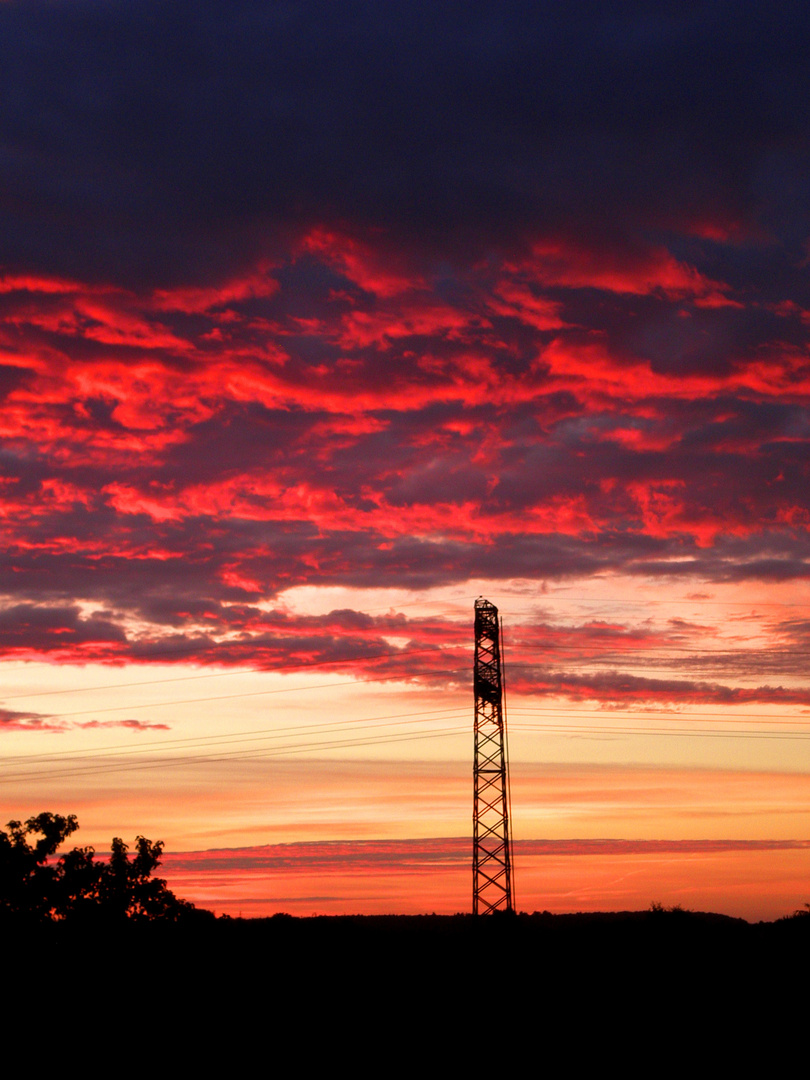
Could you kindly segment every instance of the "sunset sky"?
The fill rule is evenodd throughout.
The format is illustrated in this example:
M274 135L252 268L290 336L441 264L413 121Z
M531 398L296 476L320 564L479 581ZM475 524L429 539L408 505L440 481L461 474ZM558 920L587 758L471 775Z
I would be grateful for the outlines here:
M106 850L113 835L166 841L165 874L180 895L231 914L469 910L471 905L472 619L476 596L495 602L504 618L517 903L524 911L640 908L654 901L767 919L810 901L810 17L806 4L378 1L5 0L0 6L0 664L0 824L45 810L79 815L77 842Z

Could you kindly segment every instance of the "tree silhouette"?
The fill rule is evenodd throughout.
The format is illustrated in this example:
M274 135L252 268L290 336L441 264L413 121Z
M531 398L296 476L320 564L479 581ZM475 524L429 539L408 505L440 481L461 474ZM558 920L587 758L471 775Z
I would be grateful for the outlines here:
M176 921L196 911L194 905L179 899L168 889L166 881L151 875L159 864L163 846L162 840L154 843L142 836L137 836L134 856L129 858L127 844L119 838L112 839L110 861L96 861L93 847L75 848L54 860L57 849L79 826L76 817L42 812L22 822L10 820L7 831L0 829L0 918L21 918L37 921L78 921L102 919L113 922L160 920Z

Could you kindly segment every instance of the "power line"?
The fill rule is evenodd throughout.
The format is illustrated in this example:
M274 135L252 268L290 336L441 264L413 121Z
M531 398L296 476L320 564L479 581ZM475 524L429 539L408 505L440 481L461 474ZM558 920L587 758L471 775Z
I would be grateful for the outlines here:
M463 713L467 710L458 707L441 710L433 709L339 721L322 722L261 729L253 729L223 734L156 740L141 742L136 748L129 744L116 744L112 746L76 749L49 754L24 754L2 759L7 762L46 762L52 760L62 761L66 755L89 756L105 755L114 756L142 753L150 748L156 747L161 749L189 747L209 743L226 743L265 736L274 738L293 733L326 731L345 726L377 726L378 721L424 722L407 719L415 717L433 717L445 714Z
M387 744L397 742L412 742L426 739L466 734L468 729L467 724L418 734L391 734L351 740L325 741L265 749L240 750L214 754L177 758L167 758L138 763L121 763L93 765L85 768L77 767L66 770L53 770L16 774L0 778L0 784L74 777L99 773L108 774L114 772L181 766L189 767L198 764L224 761L236 757L243 758L271 757L295 754Z
M469 727L465 724L431 731L416 733L393 732L376 736L299 742L275 747L261 747L176 757L166 757L137 762L103 761L93 764L9 774L0 779L0 783L19 783L167 767L188 767L238 758L243 759L264 758L389 744L466 734ZM515 724L513 719L511 726L513 733L576 736L582 738L598 738L640 735L644 736L727 739L810 740L810 733L792 732L755 732L720 730L683 730L624 725L620 727L611 726L537 725ZM302 731L300 727L281 734L267 737L262 741L274 741ZM226 738L219 740L223 745L231 745L236 741L254 741L251 737L240 740ZM116 758L130 756L121 752ZM377 725L366 726L399 726L389 724ZM315 733L322 733L326 728L322 727ZM462 714L467 710L451 710ZM133 747L133 753L142 752Z
M665 728L654 728L625 725L620 727L606 725L597 727L593 725L586 727L571 725L529 725L512 722L512 731L533 732L540 734L573 734L585 737L591 737L609 735L629 735L638 734L648 736L669 737L745 739L784 739L803 740L810 739L810 732L792 731L757 731L706 729L692 730Z
M205 673L194 675L121 683L30 692L3 696L2 701L7 701L65 694L134 688L240 675L274 674L283 675L336 664L347 665L381 659L390 660L401 660L416 655L448 653L451 649L466 649L464 645L454 644L443 648L431 647L416 649L393 651L283 666L230 669L226 671ZM137 658L131 658L133 662L137 662Z
M226 695L219 695L179 700L85 709L72 712L41 714L48 719L66 719L78 716L105 714L115 712L163 708L230 700L339 687L350 685L343 681L308 686L288 687L243 692ZM431 669L423 672L404 671L394 674L365 679L355 680L355 683L375 683L391 681L410 681L417 678L425 679L431 676L445 676L460 675L460 669Z
M794 716L773 712L746 713L741 716L729 715L729 711L721 712L702 710L693 710L675 713L664 709L628 709L622 711L622 715L638 715L678 721L693 721L700 722L704 717L717 718L731 722L741 722L749 719L753 722L810 724L810 714L804 716ZM510 706L511 714L527 715L554 716L562 715L584 719L591 719L605 716L603 711L598 712L557 707L551 708L520 706ZM729 705L729 709L745 707L743 702L738 704Z
M339 728L377 726L384 722L420 722L413 719L465 713L465 707L458 706L440 710L430 709L365 717L358 720L342 720L257 729L249 729L223 734L149 740L136 746L120 743L87 749L77 748L51 753L22 754L4 758L5 763L63 761L67 755L84 757L135 755L157 748L161 750L187 748L209 745L224 745L266 737L274 739L300 733L317 734ZM574 709L513 706L511 710L513 730L524 731L579 733L630 730L634 732L669 734L673 729L652 728L648 725L620 728L609 725L596 725L591 722L604 714ZM810 719L769 712L746 713L742 716L731 716L727 713L707 710L672 713L661 710L646 710L641 715L642 719L653 718L678 723L700 723L706 718L731 724L750 723L810 726ZM515 723L515 718L533 716L588 721L588 726L566 723L531 725L522 720ZM699 731L693 730L682 734L698 735ZM639 715L635 710L627 715Z

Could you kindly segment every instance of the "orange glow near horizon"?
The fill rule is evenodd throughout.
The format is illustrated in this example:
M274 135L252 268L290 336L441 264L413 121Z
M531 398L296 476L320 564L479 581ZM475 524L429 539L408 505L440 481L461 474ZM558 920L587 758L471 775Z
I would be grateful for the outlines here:
M470 840L448 840L400 842L399 846L365 842L271 845L266 848L167 856L160 872L176 892L217 913L244 917L269 916L283 911L296 916L358 914L456 914L470 911ZM793 846L700 845L626 844L604 842L601 852L567 842L546 844L543 854L530 849L539 847L528 842L515 848L516 907L520 911L573 912L643 910L655 903L699 911L716 911L753 921L778 919L801 907L806 890L808 842Z

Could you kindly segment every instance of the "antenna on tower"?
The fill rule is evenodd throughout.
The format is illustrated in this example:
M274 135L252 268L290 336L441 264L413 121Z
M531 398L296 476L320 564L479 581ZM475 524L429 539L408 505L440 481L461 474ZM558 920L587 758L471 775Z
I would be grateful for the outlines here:
M498 911L513 911L511 840L509 821L509 789L504 720L500 628L497 608L485 599L475 601L475 645L474 684L475 706L474 731L473 871L473 915Z

